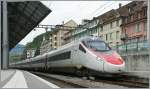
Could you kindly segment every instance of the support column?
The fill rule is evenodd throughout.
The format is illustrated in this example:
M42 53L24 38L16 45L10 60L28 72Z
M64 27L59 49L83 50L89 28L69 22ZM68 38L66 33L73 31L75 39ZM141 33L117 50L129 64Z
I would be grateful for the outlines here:
M147 31L148 43L148 45L149 49L148 47L149 51L149 63L150 61L150 0L148 0L148 4L147 7L148 5L147 16L148 16L147 23L147 29L148 27ZM149 70L150 70L150 69L149 68ZM149 83L150 83L150 82L149 81Z
M1 16L1 0L0 3L0 43L1 41L0 46L0 71L1 69L2 61L1 63L2 57L1 55L2 51L1 49L2 45L1 47L2 41L1 36L3 35L1 34L2 30L1 23L2 25L1 21L2 23Z
M2 65L2 68L5 69L9 68L8 67L8 54L9 56L8 49L9 49L8 46L8 29L7 28L8 24L7 21L8 23L7 18L7 2L5 1L3 1L3 19L2 17L3 22L2 20L3 26L3 30L2 28L3 32L3 38L2 36L3 40L3 46L2 44L3 48L2 46L3 52L3 56L2 61L3 59L2 63L3 61Z

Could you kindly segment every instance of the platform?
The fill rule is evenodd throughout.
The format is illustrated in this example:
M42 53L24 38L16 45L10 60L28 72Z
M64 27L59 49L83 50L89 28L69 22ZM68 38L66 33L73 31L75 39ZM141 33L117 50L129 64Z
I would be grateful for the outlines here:
M43 79L31 73L26 71L16 70L1 70L1 79L0 88L59 88L58 86Z

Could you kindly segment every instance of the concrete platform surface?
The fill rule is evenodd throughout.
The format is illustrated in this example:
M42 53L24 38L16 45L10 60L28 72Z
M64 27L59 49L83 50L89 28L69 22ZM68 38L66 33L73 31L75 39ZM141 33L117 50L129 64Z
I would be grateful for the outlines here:
M58 86L51 83L33 74L26 71L16 70L1 70L1 79L0 88L59 88Z
M8 79L10 77L17 71L13 70L1 70L1 82Z

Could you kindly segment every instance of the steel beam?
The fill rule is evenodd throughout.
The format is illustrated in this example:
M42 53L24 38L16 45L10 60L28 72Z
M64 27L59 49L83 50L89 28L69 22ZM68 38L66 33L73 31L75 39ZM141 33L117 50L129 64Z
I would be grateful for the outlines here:
M8 26L8 25L7 21L8 23L7 19L7 2L5 1L3 1L3 16L2 20L3 18L2 24L3 22L3 30L2 28L3 32L3 46L2 44L3 48L3 59L2 57L3 62L2 67L3 69L7 69L8 67L8 54L9 56L8 49L9 49L8 46L9 48L8 43L8 28L7 30Z

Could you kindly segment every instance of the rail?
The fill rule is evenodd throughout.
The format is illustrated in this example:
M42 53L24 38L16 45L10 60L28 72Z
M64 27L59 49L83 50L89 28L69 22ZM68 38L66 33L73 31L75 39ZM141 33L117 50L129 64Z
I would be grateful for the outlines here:
M145 78L141 78L133 76L127 76L129 77L124 77L120 78L122 77L118 78L111 78L107 79L109 78L104 78L96 79L95 81L101 82L105 82L110 84L114 84L124 86L131 88L149 88L149 79Z
M48 78L52 78L57 80L62 81L69 84L73 85L79 88L90 88L88 87L92 88L107 87L111 86L114 87L114 86L117 87L122 87L137 88L148 88L149 86L149 79L145 78L141 78L133 76L127 76L117 77L113 78L115 77L109 78L111 77L107 78L109 77L96 77L95 80L87 80L83 79L80 77L78 77L74 75L64 75L52 74L37 72L31 72L39 76L44 76Z

